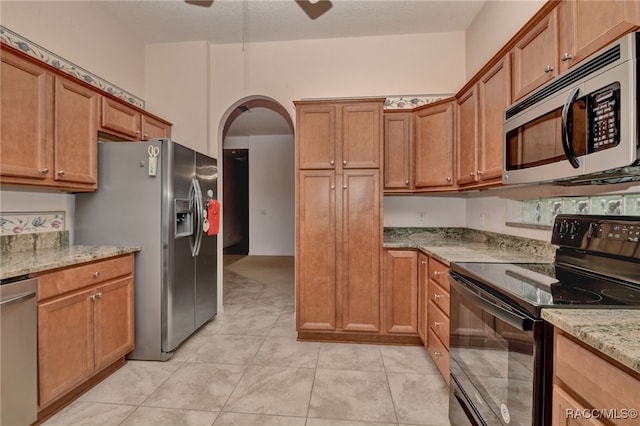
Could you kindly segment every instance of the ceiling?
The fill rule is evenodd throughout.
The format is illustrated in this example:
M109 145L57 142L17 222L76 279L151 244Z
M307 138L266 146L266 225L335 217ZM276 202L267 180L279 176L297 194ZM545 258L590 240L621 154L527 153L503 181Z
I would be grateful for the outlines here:
M336 38L465 31L484 4L485 0L332 0L332 8L316 19L310 19L293 0L215 0L207 7L187 3L183 0L150 0L98 1L86 2L97 8L98 12L109 16L140 41L146 44L204 40L217 44ZM266 108L254 108L237 117L226 135L237 136L276 134L289 134L291 131L287 123L280 115Z

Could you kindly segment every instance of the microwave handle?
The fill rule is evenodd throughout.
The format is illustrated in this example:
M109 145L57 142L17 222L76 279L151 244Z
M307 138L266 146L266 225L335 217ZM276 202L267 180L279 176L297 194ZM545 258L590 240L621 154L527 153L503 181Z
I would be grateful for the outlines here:
M573 116L572 108L579 95L579 87L576 87L571 93L562 110L562 146L567 159L574 168L579 168L580 164L572 146L573 134L572 122Z

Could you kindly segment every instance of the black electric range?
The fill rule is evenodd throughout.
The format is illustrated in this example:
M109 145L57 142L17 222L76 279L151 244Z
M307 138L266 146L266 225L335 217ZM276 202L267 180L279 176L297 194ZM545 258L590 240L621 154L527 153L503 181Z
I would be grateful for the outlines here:
M560 215L556 218L551 242L559 245L554 263L481 263L463 262L451 264L451 270L485 287L491 293L536 317L540 316L541 309L547 307L578 308L640 308L640 217L618 216Z

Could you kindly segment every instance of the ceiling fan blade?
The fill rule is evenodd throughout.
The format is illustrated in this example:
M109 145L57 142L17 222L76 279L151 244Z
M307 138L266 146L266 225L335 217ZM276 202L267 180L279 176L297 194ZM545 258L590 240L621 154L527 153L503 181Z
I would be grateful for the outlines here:
M315 2L308 0L295 0L296 2L301 8L313 21L332 8L332 2L329 0L319 0Z
M209 7L213 4L214 0L183 0L186 2L185 3L202 7Z

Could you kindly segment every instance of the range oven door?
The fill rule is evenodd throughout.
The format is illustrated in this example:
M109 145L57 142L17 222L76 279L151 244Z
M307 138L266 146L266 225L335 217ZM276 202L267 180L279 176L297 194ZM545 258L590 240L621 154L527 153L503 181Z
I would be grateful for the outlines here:
M461 412L465 412L470 424L491 425L543 425L545 420L544 407L545 386L544 357L544 323L514 309L486 290L452 271L449 276L451 287L450 337L450 364L451 376L450 419L458 418Z

